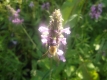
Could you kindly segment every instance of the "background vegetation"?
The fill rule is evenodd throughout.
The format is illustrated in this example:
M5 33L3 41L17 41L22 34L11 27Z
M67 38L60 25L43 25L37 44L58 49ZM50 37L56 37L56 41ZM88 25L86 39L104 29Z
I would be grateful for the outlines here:
M107 27L107 0L0 0L0 80L107 80ZM52 59L49 59L48 57L41 59L41 56L48 50L42 45L41 40L40 34L38 30L38 29L41 24L45 24L48 25L50 20L49 17L55 9L60 9L64 20L63 25L65 27L70 26L71 30L71 33L68 37L67 42L66 53L65 51L66 62L60 62L57 66L57 62ZM99 4L102 3L102 12L99 18L98 19L94 18L91 18L90 14L92 5L97 5ZM21 23L14 23L8 18L13 15L15 10L18 10L16 9L20 9L20 19L23 19ZM7 4L11 6L11 8L12 9L7 8ZM10 10L13 9L13 13L12 10Z

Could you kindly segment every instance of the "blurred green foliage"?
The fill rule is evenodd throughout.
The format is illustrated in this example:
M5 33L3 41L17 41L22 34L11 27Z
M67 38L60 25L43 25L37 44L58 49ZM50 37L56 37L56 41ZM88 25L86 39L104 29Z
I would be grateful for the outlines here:
M107 29L106 25L107 19L107 1L105 0L54 0L0 0L0 80L107 80L107 49ZM49 17L51 14L55 9L60 9L62 13L63 19L64 19L63 26L70 26L71 30L71 34L68 36L67 43L68 43L65 56L67 61L65 63L61 62L58 65L56 61L55 61L46 57L46 58L41 59L41 56L47 51L41 42L40 34L38 31L38 29L40 25L45 23L47 26L49 23ZM9 12L7 8L6 9L6 5L11 5L16 11L19 7L21 9L20 16L20 17L24 19L24 21L22 25L18 25L12 24L9 20ZM89 14L91 6L99 2L103 2L103 8L102 12L101 17L97 20L90 18ZM42 9L42 5L47 2L49 2L50 6L49 5L49 10ZM35 6L31 7L29 5L31 1L33 1L34 5ZM15 43L16 40L16 45Z

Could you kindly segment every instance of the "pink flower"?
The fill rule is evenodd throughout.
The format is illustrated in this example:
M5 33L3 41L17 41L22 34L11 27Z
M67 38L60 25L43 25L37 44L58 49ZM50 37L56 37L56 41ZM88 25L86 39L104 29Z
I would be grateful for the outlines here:
M56 44L56 39L53 39L53 42L51 43Z
M17 13L21 12L20 11L20 9L17 9Z
M58 50L57 54L60 56L63 55L64 52L62 50Z
M61 42L65 45L67 44L66 39L67 38L62 38Z
M12 23L17 24L21 24L23 21L23 19L15 18L12 20Z
M61 37L60 36L59 41L64 45L66 45L67 44L66 39L67 38Z
M20 9L17 9L13 15L9 17L9 20L14 24L23 24L21 23L25 20L21 19L20 18L20 14L19 16Z
M70 34L71 33L70 28L71 27L69 27L64 29L60 32L63 32L67 34Z
M48 27L40 26L39 29L38 29L41 34L41 40L43 44L47 44L49 48L48 50L50 54L47 55L50 57L54 57L56 52L58 57L61 61L65 62L66 60L64 56L64 54L63 50L58 49L61 48L65 48L63 47L67 44L66 39L66 38L63 34L63 33L70 34L71 33L70 28L71 27L68 27L64 29L63 30L62 23L63 19L59 9L57 10L55 10L55 13L54 11L51 17L50 15L50 22Z
M45 33L45 32L49 33L48 30L49 29L43 26L40 26L39 30L41 33Z
M41 35L42 40L43 39L47 39L49 37L45 35Z
M48 33L49 35L48 28L44 27L45 26L40 26L38 30L40 31L42 35L41 36L42 39L41 40L43 44L47 44L47 43L48 39L47 41L48 37Z
M63 54L65 53L61 50L58 50L57 54L58 54L60 60L64 62L66 61L66 60Z
M41 43L46 44L47 43L47 39L45 38L44 38L40 40L43 42Z

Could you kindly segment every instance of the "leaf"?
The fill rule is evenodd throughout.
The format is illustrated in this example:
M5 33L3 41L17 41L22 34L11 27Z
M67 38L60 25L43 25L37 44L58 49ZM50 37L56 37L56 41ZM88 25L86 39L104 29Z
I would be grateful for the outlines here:
M78 14L80 12L85 1L86 0L66 0L66 3L65 1L61 8L62 13L64 21L64 25L67 21L68 19L69 21L70 16L74 15L73 16L75 15L73 14Z
M94 65L90 62L88 61L84 62L83 61L80 65L79 70L78 68L77 74L80 78L82 80L99 80L99 76L95 69Z

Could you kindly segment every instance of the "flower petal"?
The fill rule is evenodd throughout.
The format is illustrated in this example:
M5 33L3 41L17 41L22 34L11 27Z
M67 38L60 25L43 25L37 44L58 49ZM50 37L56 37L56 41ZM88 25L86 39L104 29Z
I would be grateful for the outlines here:
M91 10L93 13L95 11L96 7L95 5L92 5Z
M41 33L46 32L48 32L48 28L41 26L40 26L39 30Z
M58 54L60 60L64 62L66 61L66 60L63 54L65 53L61 50L58 50L57 54Z
M47 35L41 35L42 38L47 38L49 36Z
M62 50L58 50L57 54L60 56L63 55L64 52Z
M53 39L52 43L55 44L56 44L56 39Z
M61 31L67 34L70 34L71 33L70 28L70 27L66 28Z
M41 40L43 44L47 43L47 39L45 38L41 39Z
M62 38L61 42L65 45L67 44L66 39L67 38Z
M66 62L66 60L64 56L62 55L63 56L59 56L60 60L64 62Z

